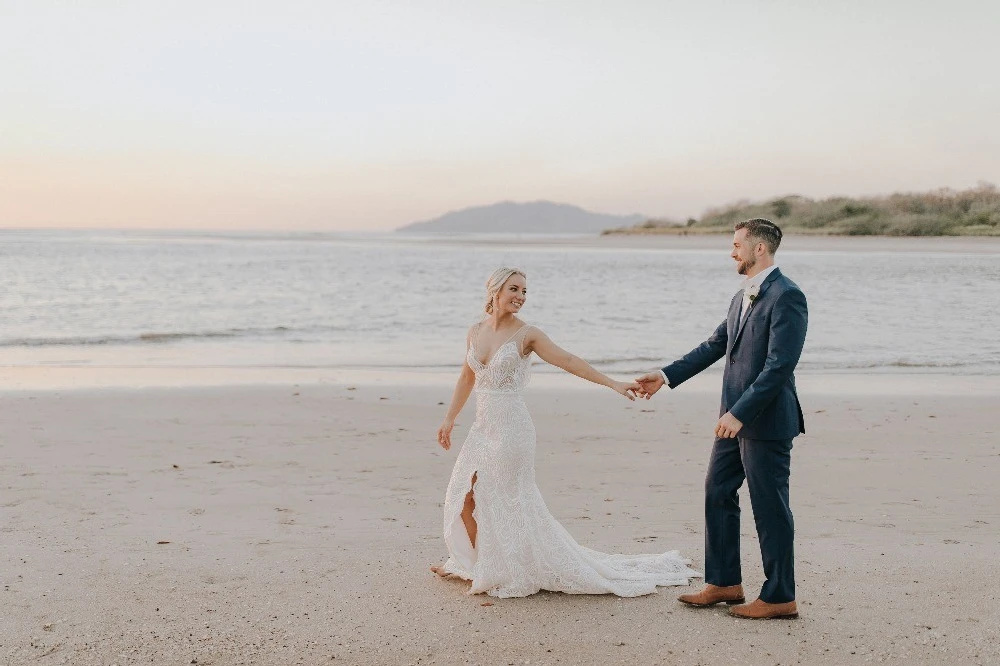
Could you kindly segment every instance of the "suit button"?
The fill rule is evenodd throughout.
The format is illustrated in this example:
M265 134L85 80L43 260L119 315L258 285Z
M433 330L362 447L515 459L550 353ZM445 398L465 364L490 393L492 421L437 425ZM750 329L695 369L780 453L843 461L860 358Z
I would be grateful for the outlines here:
M731 359L731 365L735 365L735 360L733 359Z

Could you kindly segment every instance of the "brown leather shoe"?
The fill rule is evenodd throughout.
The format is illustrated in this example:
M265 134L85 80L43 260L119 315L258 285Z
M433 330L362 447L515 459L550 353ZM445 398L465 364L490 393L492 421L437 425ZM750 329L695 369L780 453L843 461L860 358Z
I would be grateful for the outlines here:
M752 603L733 607L729 611L730 615L741 618L752 619L790 619L798 617L797 606L795 601L783 603L768 603L756 598Z
M712 606L720 602L724 602L730 605L744 603L745 598L743 589L741 585L737 585L721 587L710 584L706 584L705 588L696 593L679 595L678 600L686 604L699 607L705 607Z

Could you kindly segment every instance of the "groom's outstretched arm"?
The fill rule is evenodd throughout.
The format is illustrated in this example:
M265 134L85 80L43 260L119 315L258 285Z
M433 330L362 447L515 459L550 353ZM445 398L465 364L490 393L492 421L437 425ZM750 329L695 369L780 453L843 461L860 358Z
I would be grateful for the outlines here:
M722 322L707 340L680 359L668 365L661 370L668 386L674 388L706 369L725 355L728 341L728 332L727 319Z

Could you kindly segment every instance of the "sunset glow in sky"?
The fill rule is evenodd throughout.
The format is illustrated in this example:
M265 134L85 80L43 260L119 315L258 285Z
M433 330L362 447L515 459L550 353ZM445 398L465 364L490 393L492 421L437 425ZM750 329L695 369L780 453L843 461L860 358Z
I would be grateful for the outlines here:
M0 227L137 227L142 228L386 230L470 205L548 199L602 212L687 218L713 205L792 193L813 196L876 194L1000 182L1000 39L1000 2L882 1L822 3L767 0L740 2L335 2L240 3L234 2L0 2Z

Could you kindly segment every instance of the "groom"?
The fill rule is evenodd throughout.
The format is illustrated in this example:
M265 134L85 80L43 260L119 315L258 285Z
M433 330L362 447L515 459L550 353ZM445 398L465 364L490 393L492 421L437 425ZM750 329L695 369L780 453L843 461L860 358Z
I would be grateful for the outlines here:
M678 600L693 606L706 607L722 602L739 605L729 609L733 616L755 619L796 617L793 554L793 519L789 504L790 455L793 438L804 431L804 421L796 392L793 373L803 347L807 326L807 304L803 292L774 265L774 256L783 235L779 227L769 220L757 218L736 223L731 257L735 260L738 273L746 277L742 290L733 297L727 318L703 344L667 367L638 379L647 400L666 383L672 389L725 357L721 408L705 484L706 552L705 588L698 593L681 595ZM747 479L766 580L757 600L745 605L740 564L740 512L737 490Z

